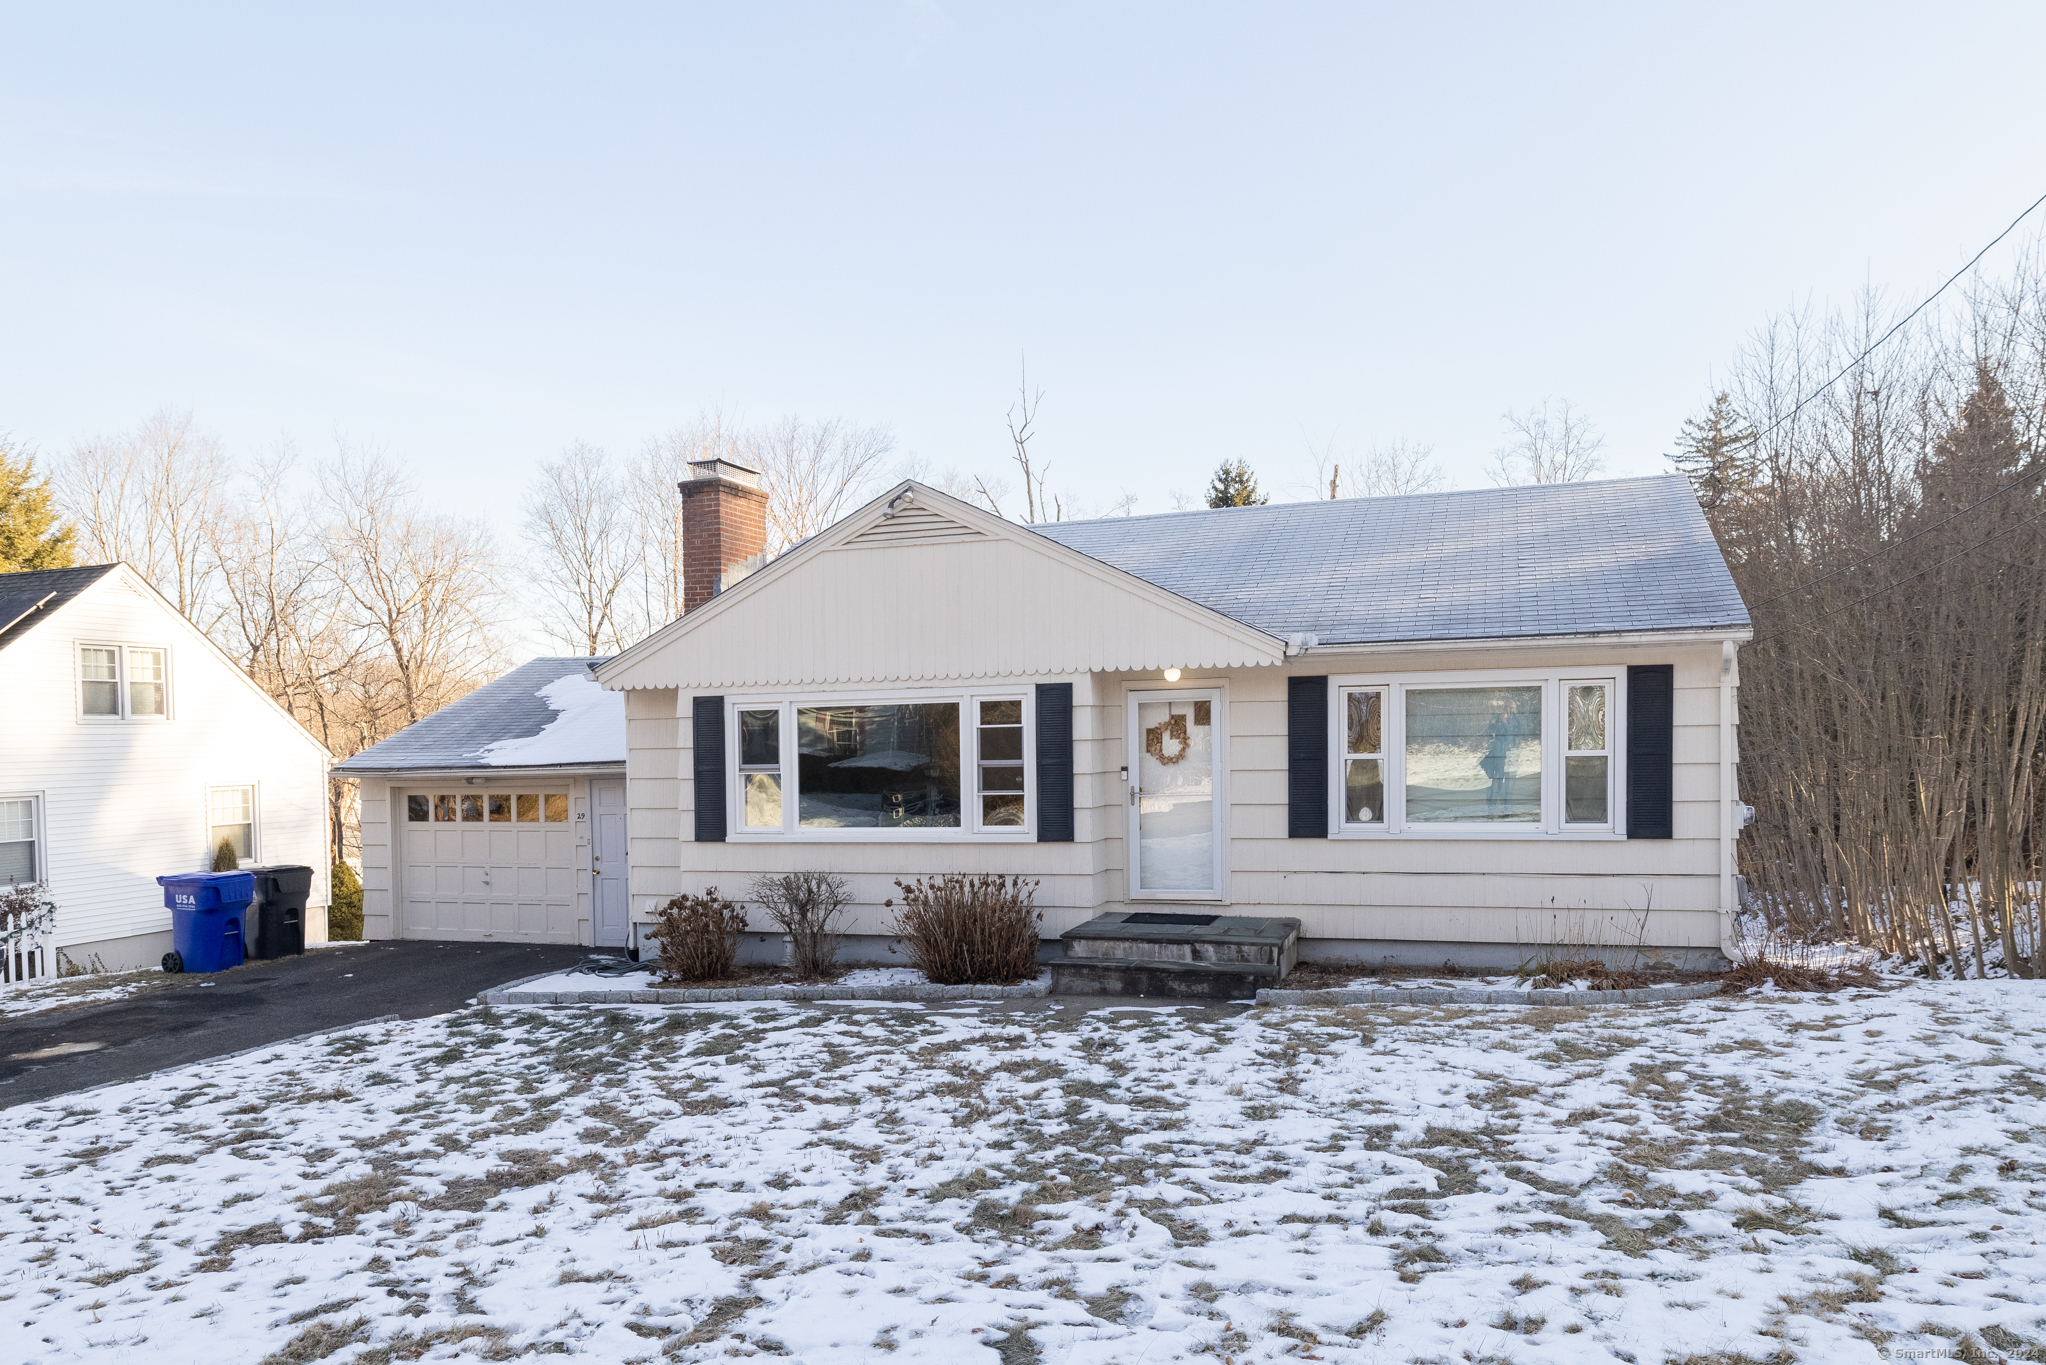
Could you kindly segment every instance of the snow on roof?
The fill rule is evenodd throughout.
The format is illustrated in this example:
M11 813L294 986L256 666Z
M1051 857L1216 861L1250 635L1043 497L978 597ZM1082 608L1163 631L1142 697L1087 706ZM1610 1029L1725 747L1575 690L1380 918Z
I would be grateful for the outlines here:
M623 694L605 692L592 680L590 670L606 659L573 657L534 659L333 767L341 775L403 771L623 764L626 751Z
M1519 637L1746 627L1750 619L1688 480L1673 476L1282 504L1035 525L1030 530L1281 639L1301 632L1325 644Z
M556 717L535 735L492 742L479 750L477 756L490 766L533 766L626 761L626 730L623 693L604 691L586 671L568 674L540 689L536 695L556 711Z

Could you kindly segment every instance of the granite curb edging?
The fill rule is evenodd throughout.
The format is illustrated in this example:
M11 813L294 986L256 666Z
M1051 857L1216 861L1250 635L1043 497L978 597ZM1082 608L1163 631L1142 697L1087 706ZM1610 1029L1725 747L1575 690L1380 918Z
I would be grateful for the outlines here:
M482 993L480 1002L494 1006L593 1004L666 1004L795 1001L949 1002L954 1001L994 1001L1046 997L1048 982L1007 986L910 984L897 986L862 987L823 985L789 985L725 988L651 988L628 990L530 991L502 988Z
M1261 1006L1384 1004L1471 1004L1541 1006L1597 1006L1647 1004L1694 1000L1720 994L1724 988L1719 982L1655 988L1573 991L1546 989L1524 991L1489 989L1425 987L1405 989L1387 987L1308 990L1260 989L1255 1002Z

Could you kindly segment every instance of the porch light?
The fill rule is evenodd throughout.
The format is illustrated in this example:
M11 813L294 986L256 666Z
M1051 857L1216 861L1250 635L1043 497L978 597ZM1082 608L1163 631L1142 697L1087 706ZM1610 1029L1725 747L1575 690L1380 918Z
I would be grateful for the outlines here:
M1171 682L1175 682L1179 680L1181 676L1181 670L1175 666L1164 670L1162 675L1165 681Z

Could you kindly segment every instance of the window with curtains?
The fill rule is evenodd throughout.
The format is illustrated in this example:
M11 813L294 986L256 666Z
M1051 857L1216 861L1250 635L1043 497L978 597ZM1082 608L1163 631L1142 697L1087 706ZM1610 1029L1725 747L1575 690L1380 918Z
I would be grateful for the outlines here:
M843 700L781 698L732 700L729 706L728 750L734 837L995 837L1025 835L1032 825L1031 708L1025 696L1014 692L862 698Z
M1332 834L1462 834L1474 837L1617 833L1616 692L1619 670L1603 676L1506 674L1438 675L1333 680L1331 727Z
M141 721L167 720L170 713L170 676L169 651L160 647L87 644L78 646L77 661L80 713L85 720L102 721L136 720Z

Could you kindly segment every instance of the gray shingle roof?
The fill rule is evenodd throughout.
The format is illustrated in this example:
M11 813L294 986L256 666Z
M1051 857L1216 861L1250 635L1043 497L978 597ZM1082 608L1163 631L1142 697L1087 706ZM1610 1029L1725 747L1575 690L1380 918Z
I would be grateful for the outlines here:
M1687 479L1671 476L1271 505L1036 525L1031 530L1244 623L1281 637L1308 632L1328 644L1519 637L1739 627L1750 623L1747 612Z
M0 574L0 650L5 648L54 615L57 610L116 568L115 563L62 569L28 571Z
M535 736L560 714L535 694L542 688L567 675L593 668L606 658L536 658L333 767L334 773L343 774L418 769L453 769L504 770L477 757L478 751L494 742Z

